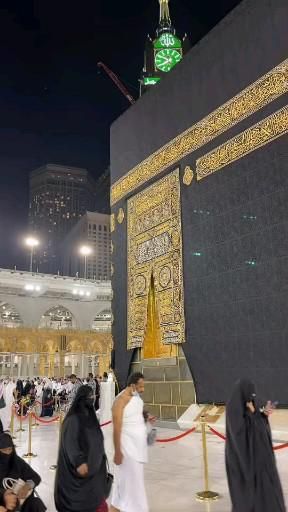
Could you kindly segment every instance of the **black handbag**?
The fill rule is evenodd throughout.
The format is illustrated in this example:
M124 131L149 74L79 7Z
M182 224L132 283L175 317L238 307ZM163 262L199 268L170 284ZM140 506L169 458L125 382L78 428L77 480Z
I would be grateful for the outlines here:
M108 499L111 493L114 477L112 473L110 472L109 463L107 457L106 458L106 469L107 467L106 475L106 479L105 494L105 498Z
M108 499L111 493L113 483L114 479L114 476L109 472L107 472L106 481L105 498Z
M0 409L2 409L6 407L6 405L3 395L2 395L0 399Z

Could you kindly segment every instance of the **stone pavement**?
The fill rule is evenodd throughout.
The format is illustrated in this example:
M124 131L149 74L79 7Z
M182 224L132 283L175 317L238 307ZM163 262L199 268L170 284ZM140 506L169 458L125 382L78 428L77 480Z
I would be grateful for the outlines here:
M219 501L208 504L200 503L195 500L195 493L204 489L203 474L201 438L199 433L194 433L178 441L164 444L158 443L149 449L150 457L149 463L146 468L146 479L147 491L151 512L231 512L231 507L227 487L224 460L224 442L215 436L208 435L209 462L210 468L210 489L221 494ZM55 512L53 496L53 485L55 472L50 471L49 467L56 462L58 442L58 424L52 424L48 426L42 425L33 430L33 437L32 452L37 453L37 457L31 460L31 464L35 470L39 472L42 477L42 482L39 488L39 493L46 504L49 512ZM288 503L288 448L276 452L277 461L284 489L287 505ZM18 455L23 455L27 450L27 431L17 435L16 443ZM112 455L112 429L109 425L103 429L105 436L106 449L109 459ZM179 431L162 428L159 432L159 437L171 437L177 435Z

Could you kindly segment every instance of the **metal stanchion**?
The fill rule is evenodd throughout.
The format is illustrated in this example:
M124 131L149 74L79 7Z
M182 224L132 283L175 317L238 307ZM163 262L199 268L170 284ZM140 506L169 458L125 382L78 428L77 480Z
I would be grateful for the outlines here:
M17 432L23 432L26 430L23 427L23 419L24 407L24 403L21 399L20 415L20 426L18 430L17 428Z
M60 408L60 396L59 398L56 394L55 397L55 412L59 412Z
M32 449L32 417L33 413L31 409L29 412L29 423L28 442L28 452L22 456L24 457L22 458L28 458L26 459L32 458L38 456L35 454L33 454Z
M54 401L54 409L55 413L59 412L60 408L60 404L58 400L59 397L56 395L55 394ZM57 422L59 421L60 423L60 417L59 415L59 420L57 420Z
M32 428L35 428L39 426L39 423L37 423L36 414L36 405L33 406L33 410L34 414L33 415L34 419L34 423L32 424Z
M64 419L64 415L62 411L60 411L59 418L59 435L58 450L60 445L61 439L62 426ZM52 471L55 471L57 468L57 464L53 464L55 465L52 465L48 468Z
M10 427L10 431L11 437L12 439L16 439L16 436L14 434L14 416L15 412L14 403L13 403L11 408L11 412Z
M208 459L207 449L206 428L206 416L201 416L200 422L201 426L202 438L203 460L204 464L204 473L205 487L205 491L197 492L196 499L200 501L214 501L219 498L219 494L215 492L209 490L209 482Z

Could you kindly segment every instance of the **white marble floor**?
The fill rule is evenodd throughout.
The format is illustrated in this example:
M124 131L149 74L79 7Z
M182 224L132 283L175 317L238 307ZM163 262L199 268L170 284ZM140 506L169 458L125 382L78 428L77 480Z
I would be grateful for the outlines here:
M165 444L158 443L150 449L150 461L146 468L146 483L151 512L230 512L231 508L226 481L224 462L224 442L212 435L208 435L209 462L210 466L210 490L218 492L221 496L219 500L210 504L199 503L195 499L195 493L204 489L201 444L200 434L194 433L178 441ZM49 426L40 426L33 431L33 438L32 451L38 455L30 462L33 467L42 477L42 483L39 489L39 493L46 504L49 512L55 512L53 497L53 491L54 473L48 468L56 462L58 439L58 424L53 424ZM278 466L281 476L287 504L288 506L288 448L276 452ZM18 454L23 455L27 450L27 432L17 434L16 444ZM111 427L104 428L107 455L110 457L112 452L111 437ZM159 433L159 437L170 437L178 433L174 430L162 429Z

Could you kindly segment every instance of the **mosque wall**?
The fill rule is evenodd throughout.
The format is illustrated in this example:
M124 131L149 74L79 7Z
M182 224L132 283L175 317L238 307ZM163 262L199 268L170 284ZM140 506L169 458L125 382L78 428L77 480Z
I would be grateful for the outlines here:
M0 294L0 303L6 303L14 307L19 314L24 326L34 328L36 328L40 326L42 316L48 312L51 308L64 307L72 314L75 327L80 330L88 330L92 328L93 321L96 315L105 310L110 308L111 302L109 300L78 302L65 299L60 296L52 299L48 297L24 297L20 295Z
M287 35L288 5L280 0L245 0L236 9L187 54L183 61L154 89L149 91L112 126L111 134L112 276L114 324L113 329L116 368L120 382L124 383L138 349L128 350L127 314L129 291L127 284L127 262L129 258L129 238L127 201L165 176L179 170L183 258L185 337L182 347L195 384L197 400L201 402L222 402L226 400L232 384L237 378L245 376L254 379L261 394L287 405L285 389L288 364L287 321L288 215L287 142L288 120L287 92L288 86Z

